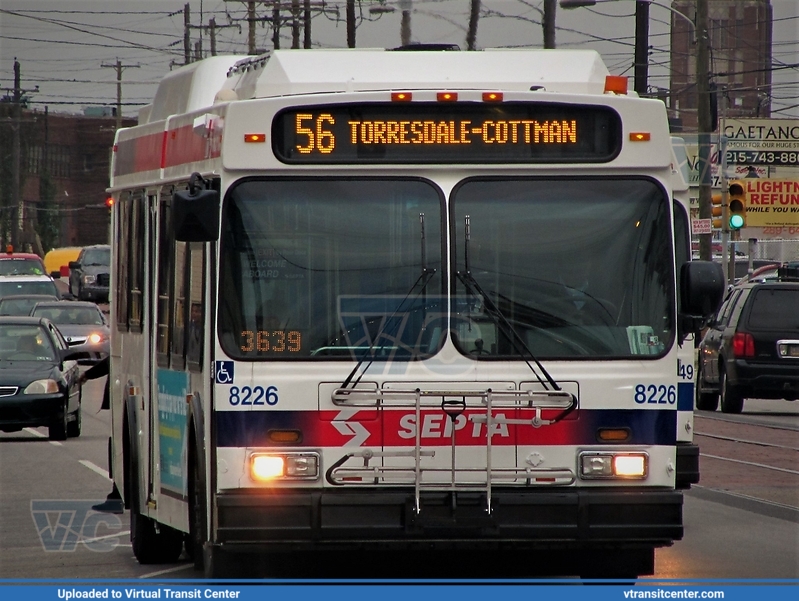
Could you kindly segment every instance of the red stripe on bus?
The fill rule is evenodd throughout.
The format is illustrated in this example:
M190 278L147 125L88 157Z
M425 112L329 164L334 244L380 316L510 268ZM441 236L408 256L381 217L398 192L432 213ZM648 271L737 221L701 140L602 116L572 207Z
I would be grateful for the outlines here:
M162 147L161 141L162 133L159 132L128 140L118 142L117 156L115 166L115 175L120 176L142 171L148 171L160 168Z
M202 133L197 133L191 124L169 131L166 139L164 151L164 167L170 167L204 160L220 156L220 147L221 131L201 129Z

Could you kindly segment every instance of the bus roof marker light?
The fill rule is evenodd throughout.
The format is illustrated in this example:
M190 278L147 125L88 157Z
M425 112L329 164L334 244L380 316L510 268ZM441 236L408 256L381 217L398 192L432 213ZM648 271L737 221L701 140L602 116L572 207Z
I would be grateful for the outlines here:
M244 139L245 143L266 143L266 133L249 133L244 135Z
M630 132L629 138L631 142L638 142L649 141L651 140L651 136L650 132Z
M626 95L628 90L628 76L606 75L605 82L604 93L609 93L621 95Z
M504 98L503 92L482 92L482 100L485 102L502 102Z
M412 93L408 92L391 92L391 102L410 102L412 99Z
M437 101L442 102L456 102L458 99L458 94L455 92L437 92L436 97Z

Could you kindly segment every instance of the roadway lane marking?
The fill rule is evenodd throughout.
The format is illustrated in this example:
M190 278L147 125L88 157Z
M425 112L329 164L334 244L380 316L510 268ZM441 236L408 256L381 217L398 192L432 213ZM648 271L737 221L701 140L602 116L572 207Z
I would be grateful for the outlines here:
M194 570L194 565L190 563L190 564L175 567L151 573L139 576L138 578L141 579L156 577L161 575L175 572L190 569Z
M30 434L40 438L46 438L49 436L39 432L38 430L31 428L23 428L24 431ZM63 446L61 442L53 441L49 441L51 445L58 446Z
M79 463L83 465L93 471L102 476L107 480L110 481L109 474L108 476L108 471L87 460L79 460Z

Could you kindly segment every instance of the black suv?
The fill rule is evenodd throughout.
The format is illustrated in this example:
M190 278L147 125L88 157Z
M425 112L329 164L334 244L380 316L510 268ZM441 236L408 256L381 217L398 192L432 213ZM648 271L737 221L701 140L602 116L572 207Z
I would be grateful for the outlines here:
M716 411L721 397L721 410L726 413L741 413L745 398L753 398L799 400L799 268L784 266L779 269L777 280L745 283L732 288L709 327L699 347L696 407L701 410Z
M69 263L70 272L69 279L69 291L79 300L89 300L97 302L108 302L110 278L110 245L93 245L84 247L76 260Z

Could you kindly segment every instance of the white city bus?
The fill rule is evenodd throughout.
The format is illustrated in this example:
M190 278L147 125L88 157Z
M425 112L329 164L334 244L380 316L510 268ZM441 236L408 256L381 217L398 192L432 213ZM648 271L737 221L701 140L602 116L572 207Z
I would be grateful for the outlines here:
M225 575L244 553L390 548L545 550L568 559L567 570L584 577L652 574L655 550L683 537L682 490L698 480L698 449L692 443L693 377L691 333L717 308L724 282L715 264L689 261L688 219L663 103L631 94L592 51L398 51L385 50L287 50L256 57L215 57L183 67L165 77L139 125L117 132L110 189L113 194L112 474L130 510L133 550L140 563L176 561L184 546L208 577Z

